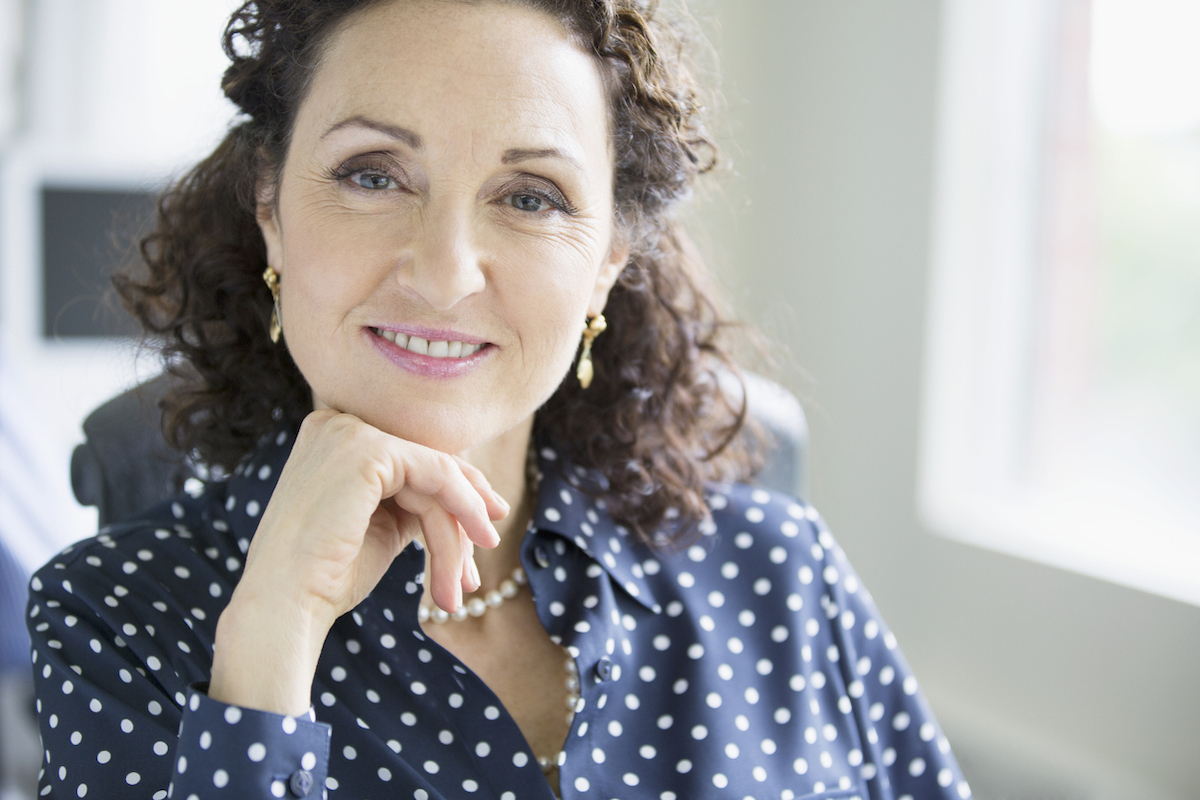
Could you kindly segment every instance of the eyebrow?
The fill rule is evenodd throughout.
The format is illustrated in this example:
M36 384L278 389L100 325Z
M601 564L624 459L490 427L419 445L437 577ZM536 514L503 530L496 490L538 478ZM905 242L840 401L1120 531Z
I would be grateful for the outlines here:
M357 115L343 120L333 125L322 135L322 139L339 130L349 127L361 127L374 130L404 143L416 151L423 148L423 140L418 134L404 127L393 125Z
M332 126L322 135L322 139L339 130L350 127L360 127L374 130L404 143L416 151L424 148L421 136L410 129L357 115L340 121ZM502 157L502 164L514 164L526 161L547 158L558 159L566 162L578 170L583 170L582 164L573 156L561 150L552 148L509 148Z
M552 158L563 160L578 170L583 171L582 164L574 157L556 148L528 149L514 148L506 151L502 157L502 164L514 164L529 160Z

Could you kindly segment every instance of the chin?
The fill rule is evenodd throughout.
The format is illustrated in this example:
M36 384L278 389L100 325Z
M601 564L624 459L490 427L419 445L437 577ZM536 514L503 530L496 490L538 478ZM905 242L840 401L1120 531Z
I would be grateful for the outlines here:
M423 431L417 431L408 436L405 431L388 431L398 437L443 453L458 455L482 444L488 440L481 440L477 437L464 435L460 432L428 429Z
M524 425L531 429L533 414L553 393L559 382L546 381L537 391L526 385L514 395L505 385L447 391L435 399L411 386L368 381L360 382L343 380L330 386L327 394L314 390L314 408L330 407L358 417L368 424L396 437L448 454L458 455L494 441Z
M447 404L441 405L422 403L415 407L411 406L401 410L395 408L381 409L364 409L356 415L369 424L396 437L449 454L459 454L492 440L511 427L473 409L464 409Z

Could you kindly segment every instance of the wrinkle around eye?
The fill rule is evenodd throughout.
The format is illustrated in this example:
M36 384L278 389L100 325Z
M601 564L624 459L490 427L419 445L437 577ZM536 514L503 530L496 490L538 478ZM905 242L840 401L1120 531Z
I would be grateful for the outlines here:
M567 224L545 237L552 246L564 248L576 254L578 263L586 263L590 266L607 251L607 247L601 245L601 232L595 225L587 224ZM568 219L571 223L576 221Z

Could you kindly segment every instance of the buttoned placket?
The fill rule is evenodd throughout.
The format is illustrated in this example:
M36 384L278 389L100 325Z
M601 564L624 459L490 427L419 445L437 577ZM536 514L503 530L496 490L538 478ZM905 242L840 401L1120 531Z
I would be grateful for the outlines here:
M528 533L522 548L522 559L540 620L554 641L564 647L575 658L580 678L580 704L565 743L560 768L560 782L578 787L591 784L586 774L595 768L589 756L597 719L602 715L612 687L632 673L631 666L636 655L621 621L653 612L629 595L621 585L582 548L553 531L533 529ZM581 777L585 783L575 784Z

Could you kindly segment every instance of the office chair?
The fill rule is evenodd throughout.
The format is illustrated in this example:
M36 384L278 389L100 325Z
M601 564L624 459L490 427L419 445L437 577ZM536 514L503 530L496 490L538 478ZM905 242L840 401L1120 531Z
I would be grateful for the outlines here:
M83 421L85 441L76 447L71 460L71 482L79 503L98 507L100 526L128 516L180 492L195 471L182 454L169 448L162 438L159 403L169 387L165 373L102 404ZM808 431L803 410L795 396L778 384L750 372L744 375L750 415L769 435L770 441L764 466L755 483L770 489L805 498L808 492ZM741 393L736 380L721 380L731 393Z

